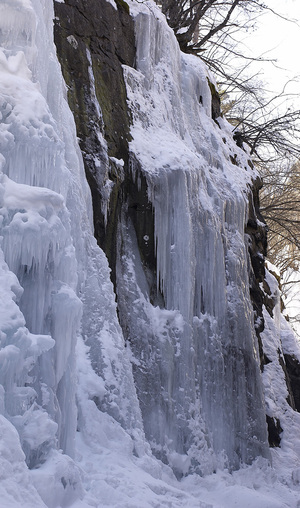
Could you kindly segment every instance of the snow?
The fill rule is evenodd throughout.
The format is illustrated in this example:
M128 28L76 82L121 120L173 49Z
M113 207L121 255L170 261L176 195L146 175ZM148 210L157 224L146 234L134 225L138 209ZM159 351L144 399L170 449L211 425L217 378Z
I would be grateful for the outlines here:
M0 496L1 508L81 508L109 506L123 508L172 507L207 508L300 508L300 415L288 406L284 375L278 359L278 350L300 357L299 345L279 312L279 296L275 278L267 274L267 282L277 303L274 320L265 310L264 348L271 362L264 367L262 386L256 355L256 343L247 280L247 257L243 234L246 217L248 185L253 175L246 152L238 150L231 138L231 127L219 118L220 129L210 117L211 99L206 70L195 57L181 55L174 37L158 9L150 2L130 2L137 30L137 69L124 68L133 118L131 149L148 183L154 211L159 283L164 292L165 306L149 301L149 282L142 267L133 225L122 217L119 234L126 252L119 251L119 309L125 309L133 341L126 345L118 319L107 259L93 237L91 198L77 142L74 122L66 101L66 91L56 57L52 33L53 8L49 0L2 0L0 7L0 197ZM264 403L270 417L279 417L283 429L281 447L268 452L264 423ZM230 369L223 367L228 344L237 350L230 356ZM252 375L248 378L241 358L249 353ZM93 91L92 61L90 56L89 75ZM99 159L105 174L108 157ZM123 169L124 161L111 158L112 162ZM103 191L105 206L111 189ZM239 459L231 450L240 445ZM104 151L106 145L99 127L99 135ZM139 171L132 161L133 177ZM233 386L237 390L234 402L231 391ZM231 162L234 156L239 162L239 168ZM95 94L92 98L101 115ZM238 370L236 379L229 369Z

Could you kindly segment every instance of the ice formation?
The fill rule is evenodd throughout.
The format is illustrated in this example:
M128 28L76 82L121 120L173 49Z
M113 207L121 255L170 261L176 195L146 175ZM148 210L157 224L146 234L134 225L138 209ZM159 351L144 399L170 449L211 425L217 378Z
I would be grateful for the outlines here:
M154 234L157 280L143 264L133 222L123 207L118 233L117 280L118 313L107 260L93 237L91 198L76 137L74 121L66 100L66 93L53 42L53 8L49 0L1 0L0 8L0 206L1 228L0 275L1 308L0 313L0 497L3 508L117 506L121 507L180 506L230 507L237 497L251 507L283 507L271 493L275 474L268 468L263 480L272 486L260 495L255 486L267 461L231 475L225 473L207 481L199 476L252 463L256 457L270 458L265 419L265 406L270 417L282 416L287 429L299 430L299 417L285 402L285 380L277 360L280 325L266 314L265 346L271 360L264 373L265 393L259 368L256 338L248 282L249 261L244 233L252 174L247 153L235 147L229 126L220 118L218 126L211 117L211 96L207 72L198 59L180 53L174 35L154 4L129 3L136 27L137 56L135 69L124 66L129 105L132 113L131 176L138 190L143 177L147 183L147 198L154 216L154 232L144 231L144 248ZM293 464L291 472L282 475L289 506L296 508L300 471ZM282 457L295 465L300 452L288 436L281 454L273 454L278 467ZM282 325L287 351L296 354L294 338L288 328ZM107 214L109 191L103 191L104 210ZM222 494L212 493L209 481L220 487ZM191 474L180 486L172 472L179 477ZM106 145L99 130L103 151ZM93 84L92 66L88 71Z
M130 220L122 232L121 271L118 292L119 306L133 309L128 318L124 318L134 362L135 379L144 418L145 432L158 456L174 466L180 473L189 471L212 472L222 460L230 468L252 461L257 455L268 456L265 415L253 318L248 285L247 251L244 238L245 223L247 219L247 185L253 175L245 153L238 151L232 140L228 126L220 118L221 130L211 118L211 95L207 72L198 58L180 52L172 31L167 28L157 13L151 15L146 7L136 15L137 69L125 68L130 108L133 114L132 141L129 146L135 157L132 163L133 178L137 177L137 160L148 183L148 193L154 212L157 265L157 285L162 293L165 309L150 304L146 278L138 264L139 254ZM234 152L238 154L238 161L233 159Z
M76 344L86 336L98 343L98 375L85 386L86 399L93 398L118 420L139 429L139 411L129 361L124 353L122 334L117 320L115 303L106 258L96 245L92 225L91 200L77 143L73 118L66 102L64 86L53 42L53 8L48 1L19 1L1 3L0 96L1 126L1 287L1 412L17 428L28 466L33 469L44 463L46 458L59 464L61 476L68 480L68 455L74 458L77 415L83 429L88 415L75 402L77 380L76 361ZM63 450L66 458L55 458L50 450ZM102 316L96 317L100 307Z

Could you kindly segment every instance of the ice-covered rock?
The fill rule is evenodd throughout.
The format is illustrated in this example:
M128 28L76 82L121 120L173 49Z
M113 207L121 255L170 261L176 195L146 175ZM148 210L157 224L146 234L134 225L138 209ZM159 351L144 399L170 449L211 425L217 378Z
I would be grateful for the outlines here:
M0 369L0 503L4 508L116 506L230 507L240 499L250 506L297 506L299 471L298 415L287 403L288 390L278 351L300 358L289 329L279 324L278 305L275 320L265 313L264 349L269 361L261 377L249 284L248 238L244 233L254 172L249 166L247 152L239 149L232 139L231 128L222 118L212 119L211 77L199 59L180 53L175 37L157 7L151 2L129 2L136 29L136 56L134 65L133 24L125 2L90 1L90 13L79 12L72 0L56 0L61 12L78 12L64 20L69 31L62 47L70 57L84 58L84 100L76 103L77 83L69 89L70 104L78 108L76 119L89 118L83 129L92 139L80 140L87 166L93 173L93 204L78 144L73 117L66 101L66 91L53 42L53 5L47 0L2 0L0 7ZM284 430L280 448L271 452L277 473L269 467L265 409L270 418L278 419ZM113 284L107 258L93 237L93 211L98 241L103 240L110 256ZM123 75L126 85L132 123L130 136ZM117 31L105 26L107 18L116 20ZM72 19L77 28L82 22L84 37L72 28ZM117 84L111 87L107 76L117 76ZM113 90L114 109L108 99L110 86ZM80 117L82 104L87 105L88 115ZM92 36L87 38L91 13ZM173 472L185 479L176 482Z

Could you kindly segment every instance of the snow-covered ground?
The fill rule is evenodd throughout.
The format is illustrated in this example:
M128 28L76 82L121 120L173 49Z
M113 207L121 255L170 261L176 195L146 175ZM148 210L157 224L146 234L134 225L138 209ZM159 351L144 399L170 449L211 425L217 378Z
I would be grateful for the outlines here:
M263 373L266 410L280 419L283 430L281 448L271 449L271 459L258 456L252 464L230 473L217 454L201 447L183 455L169 448L169 463L183 471L195 459L217 471L202 477L193 473L178 481L170 468L153 456L146 436L131 365L136 360L125 346L118 320L107 260L93 238L91 199L76 138L74 122L66 101L66 93L53 43L52 30L53 9L50 0L0 0L0 209L1 231L0 272L0 508L79 508L112 506L122 508L172 507L205 508L300 508L300 417L286 402L285 380L278 361L277 351L283 341L285 351L300 358L300 354L291 331L277 313L274 320L265 313L266 327L263 338L270 362ZM130 6L140 28L149 27L138 47L138 69L124 69L127 78L128 94L134 117L132 149L148 175L156 214L164 214L163 194L157 193L157 169L164 171L167 179L172 168L178 171L183 165L192 168L183 193L168 181L165 186L171 199L178 197L194 214L200 202L208 222L213 216L217 227L215 237L227 242L228 266L221 263L221 274L230 278L236 272L241 279L231 280L230 309L241 300L243 312L250 316L248 291L240 282L247 268L242 263L244 250L242 235L247 201L246 192L252 174L243 151L236 152L241 168L230 162L236 151L228 126L224 121L219 129L210 117L210 95L205 70L197 59L180 56L174 37L154 4L130 2ZM184 323L190 319L189 295L174 291L168 278L163 227L163 220L156 225L161 280L169 299L169 308L164 310L153 307L141 292L136 305L142 305L162 343L167 344L167 322L180 334ZM173 238L167 238L176 256L176 241L194 264L193 246L180 244L180 231L193 227L190 218L181 208L178 225L172 215ZM152 33L158 41L167 40L175 58L171 60L168 53L152 54ZM177 285L191 289L192 270L184 281L178 273ZM224 311L222 295L207 291L220 310ZM223 197L231 193L237 200L220 211ZM92 361L98 373L92 367L85 339L94 340ZM246 320L240 330L252 345L253 331L247 331ZM212 438L216 443L221 423L213 421ZM127 257L128 279L134 279L133 261ZM185 344L181 335L176 344L175 359ZM196 327L214 321L204 316L194 322ZM214 214L215 207L226 219L226 228ZM188 192L194 185L198 185L196 194L192 204ZM268 280L272 293L276 293L275 279L270 275ZM176 87L183 75L185 82L184 92ZM191 104L182 116L181 100ZM215 267L221 258L214 252ZM197 167L201 167L201 177L195 176ZM197 90L196 101L188 97ZM261 412L263 402L259 398L257 406ZM247 419L241 416L240 430ZM170 60L172 66L164 67L166 60ZM214 287L223 290L216 279ZM259 379L257 368L252 377ZM199 424L199 436L205 434ZM152 56L146 59L146 49Z

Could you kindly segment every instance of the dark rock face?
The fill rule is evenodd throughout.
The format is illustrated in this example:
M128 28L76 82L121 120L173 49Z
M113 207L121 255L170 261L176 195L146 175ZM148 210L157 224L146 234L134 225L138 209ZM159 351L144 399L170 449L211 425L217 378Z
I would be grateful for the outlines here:
M212 118L216 121L221 115L222 117L221 108L221 101L220 96L214 84L207 78L212 98L211 111Z
M249 217L245 233L249 234L249 251L251 263L250 270L250 293L254 310L255 328L258 339L261 367L261 371L267 363L271 362L264 352L260 335L264 329L264 322L262 310L264 306L272 318L276 301L265 279L265 259L267 252L267 228L264 220L259 211L259 191L262 187L262 183L259 179L254 182L253 191L249 198ZM297 359L289 355L283 355L281 350L278 348L278 361L284 373L286 385L288 392L287 401L291 408L300 412L300 365ZM270 447L276 447L280 446L282 429L278 418L266 415ZM261 282L263 286L263 292L260 286Z
M135 167L134 173L137 178L130 178L125 182L126 194L128 197L127 208L128 206L128 214L133 224L136 234L139 249L144 266L154 272L156 271L156 266L154 238L154 213L152 205L149 201L147 192L148 188L147 182L139 166L138 162L132 154L130 160L130 165Z
M269 438L269 443L270 447L279 447L280 445L281 439L280 434L281 434L283 430L280 425L280 421L276 418L272 418L267 415L266 419L267 419L268 432Z
M267 248L267 231L265 222L260 213L259 206L259 191L262 187L262 183L260 179L256 179L253 185L252 192L249 196L249 216L245 231L248 236L249 241L248 246L251 264L249 270L250 294L254 311L255 325L256 334L258 338L261 368L265 362L260 334L264 328L262 309L264 303L264 294L261 290L259 284L263 282L265 278L265 259Z
M292 408L292 409L296 410L296 409L293 392L291 384L291 380L290 377L285 360L285 356L284 356L279 348L278 349L278 360L281 367L283 371L285 376L285 380L288 391L287 401L288 403ZM295 358L296 362L298 361Z
M135 55L134 28L132 19L125 8L119 4L117 12L108 1L94 0L66 0L65 3L55 3L55 42L62 67L64 77L69 88L68 96L71 108L75 115L76 124L81 136L84 153L88 154L97 142L93 139L96 135L90 128L99 126L102 131L104 127L109 154L117 158L126 157L129 134L129 119L126 101L126 95L121 64L133 66ZM88 69L91 65L94 77L94 82L96 97L100 104L103 116L103 123L87 97L92 97L91 88L91 81ZM90 59L86 54L90 51ZM90 149L84 150L85 146Z
M55 2L55 25L54 32L55 42L65 81L68 87L68 100L75 119L80 145L83 155L87 179L92 192L95 230L95 235L100 246L104 249L112 266L115 264L116 241L115 236L117 219L121 202L120 195L124 174L116 165L106 158L106 148L99 137L99 132L105 136L109 156L124 160L126 173L128 162L128 147L130 118L126 101L126 91L123 77L122 64L133 66L135 55L134 25L127 4L119 0L117 10L106 0L65 0L64 4ZM102 193L108 178L115 184L110 195L109 214L107 225L101 208L103 198ZM97 106L98 102L101 110Z
M293 356L286 354L285 353L284 357L286 369L286 373L288 377L291 391L293 397L294 407L300 413L300 364L298 360Z

